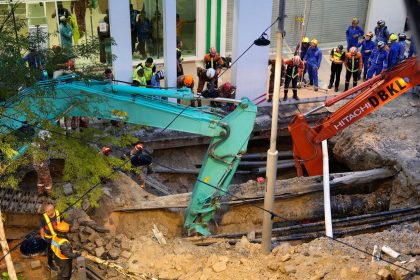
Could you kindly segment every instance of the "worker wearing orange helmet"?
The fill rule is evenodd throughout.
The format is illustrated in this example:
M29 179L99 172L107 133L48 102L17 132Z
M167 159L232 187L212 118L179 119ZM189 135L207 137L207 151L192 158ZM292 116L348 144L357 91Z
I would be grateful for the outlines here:
M320 66L322 59L322 53L320 49L318 47L318 40L314 39L312 39L310 44L311 46L308 50L305 56L304 60L307 67L307 69L309 76L310 81L310 85L314 85L314 90L318 92L318 70Z
M204 57L204 64L206 69L212 68L215 69L220 67L221 68L224 62L223 61L219 54L217 53L216 48L212 47L209 49L209 53L207 53Z
M184 88L182 87L190 88L192 93L194 93L194 80L192 76L188 74L184 75L182 75L177 77L177 88ZM181 99L177 99L177 103L179 104L181 103ZM194 106L194 100L191 100L191 106Z
M299 100L298 96L297 95L297 87L298 79L302 76L304 68L304 63L298 54L291 59L285 60L283 64L287 65L285 80L284 87L284 96L283 101L287 101L288 90L290 82L292 82L293 99L298 100Z
M373 32L370 31L366 33L366 34L363 41L358 44L357 47L361 47L361 52L363 63L363 80L366 81L367 74L368 68L368 64L369 58L375 48L375 44L373 40L372 41L373 36Z
M72 272L72 259L76 258L80 256L87 256L87 252L83 251L82 253L74 252L72 248L71 244L67 238L67 234L70 230L70 226L68 223L61 221L63 222L58 223L56 229L56 235L52 236L51 249L54 253L54 260L57 265L59 269L57 278L63 280L70 280Z
M358 51L356 47L352 47L345 57L344 64L346 68L345 90L346 92L349 88L349 85L351 77L353 76L353 87L357 86L357 82L361 74L363 65L363 60L361 55Z

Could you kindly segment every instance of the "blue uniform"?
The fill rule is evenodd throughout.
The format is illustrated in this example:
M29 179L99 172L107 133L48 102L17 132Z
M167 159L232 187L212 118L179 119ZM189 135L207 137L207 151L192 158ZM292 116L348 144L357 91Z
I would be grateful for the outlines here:
M375 48L372 53L372 54L369 59L369 62L370 66L367 73L367 79L368 79L372 78L373 74L379 75L382 72L382 70L386 70L387 66L388 54L386 50L385 49L379 50L377 49L379 48Z
M400 46L398 43L399 42L392 42L390 48L388 55L388 66L386 67L390 68L396 65L398 61L398 57Z
M405 39L404 41L400 41L399 44L398 62L398 63L402 62L405 58L406 43Z
M311 83L313 81L315 87L318 87L318 70L320 66L322 59L322 54L321 50L317 47L314 48L310 47L307 52L304 59L306 62L307 69Z
M408 56L409 59L411 57L416 53L413 39L412 38L410 45Z
M364 35L364 31L358 26L354 27L353 26L349 26L346 32L347 46L347 50L348 52L351 47L356 46L357 48L359 37L361 37Z
M369 57L371 56L372 52L375 48L375 43L371 40L367 40L365 39L360 43L356 46L359 47L361 46L361 52L364 70L363 77L365 80L367 76Z
M387 43L390 35L389 31L388 31L386 26L382 27L375 27L375 43L379 42L380 41Z

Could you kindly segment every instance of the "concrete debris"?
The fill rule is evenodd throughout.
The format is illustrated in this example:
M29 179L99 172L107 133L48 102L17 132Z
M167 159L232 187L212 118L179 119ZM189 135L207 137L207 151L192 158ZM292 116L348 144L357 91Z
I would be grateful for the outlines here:
M382 269L377 273L380 278L380 280L392 280L392 276L390 271L386 269Z
M41 266L41 261L39 260L34 260L36 261L31 261L30 265L32 270L35 270L41 268L42 264Z
M121 252L118 248L112 247L109 251L108 249L109 258L112 260L116 260L120 257L121 253Z
M285 255L281 258L282 263L283 262L285 262L291 259L291 255L289 254L287 254Z
M160 232L155 224L154 223L152 231L155 238L156 238L159 243L160 244L165 245L167 244L166 240L163 235L162 232Z
M227 269L227 265L226 262L222 261L218 262L216 262L216 263L212 265L212 268L214 272L219 273Z
M67 183L63 185L63 191L66 196L72 195L74 192L73 187L71 183Z
M105 251L104 247L99 247L95 249L95 255L100 258L105 252Z

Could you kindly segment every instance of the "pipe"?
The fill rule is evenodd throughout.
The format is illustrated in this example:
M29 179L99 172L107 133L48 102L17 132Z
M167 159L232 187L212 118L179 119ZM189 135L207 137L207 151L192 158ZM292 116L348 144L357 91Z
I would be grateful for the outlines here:
M241 160L256 159L263 159L267 158L267 153L248 153L250 154L246 154L241 157ZM279 151L278 153L278 157L281 158L292 158L293 156L293 155L292 151Z
M323 140L322 142L323 164L323 175L324 197L324 210L325 222L326 236L333 238L332 222L331 213L330 187L329 176L329 166L328 151L327 140Z

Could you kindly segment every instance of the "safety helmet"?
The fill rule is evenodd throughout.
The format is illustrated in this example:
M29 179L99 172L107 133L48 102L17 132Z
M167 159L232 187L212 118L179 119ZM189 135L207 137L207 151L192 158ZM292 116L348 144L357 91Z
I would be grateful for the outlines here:
M101 152L105 155L107 156L111 154L112 152L112 148L108 146L104 146L103 148L102 146Z
M357 51L357 49L354 45L353 47L351 47L349 51L351 55L356 55Z
M343 50L344 46L343 48L343 45L339 44L338 47L338 49Z
M59 19L59 21L64 22L66 21L66 17L64 16L60 16Z
M380 50L384 48L385 47L385 43L383 41L379 41L377 44L378 49Z
M69 70L74 69L74 63L70 58L67 62L67 67Z
M404 33L399 33L398 35L399 41L405 41L407 38L406 34Z
M385 26L385 21L383 20L378 20L377 25L381 27L384 26Z
M184 78L184 85L188 87L192 85L193 81L193 77L190 75L185 75Z
M299 65L301 63L301 59L299 55L297 55L293 57L292 60L293 64L295 65Z
M358 24L359 22L358 18L356 17L355 16L352 20L352 23L354 23Z
M314 39L312 39L311 42L312 45L313 43L316 47L318 44L318 40Z
M370 39L373 38L373 32L369 31L370 32L367 32L365 36L369 36Z
M135 145L135 149L138 150L143 150L144 146L142 143L138 143Z
M307 37L303 37L302 39L302 43L309 43L309 38Z
M206 77L209 79L212 79L215 75L215 70L212 68L208 68L210 69L207 69L206 73Z
M397 35L396 36L393 32L389 37L389 41L394 42L392 41L397 41L398 38Z
M69 232L70 228L70 226L67 222L61 221L63 222L58 223L56 229L58 232L65 233Z
M165 75L164 77L164 70L160 70L156 72L157 77L160 79L164 79Z
M225 91L229 91L232 87L231 83L230 82L226 82L223 86L223 90Z
M213 56L215 56L217 52L216 53L216 48L215 47L211 47L209 50L209 53Z

